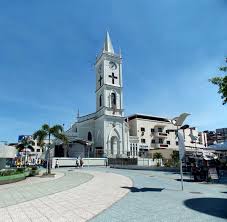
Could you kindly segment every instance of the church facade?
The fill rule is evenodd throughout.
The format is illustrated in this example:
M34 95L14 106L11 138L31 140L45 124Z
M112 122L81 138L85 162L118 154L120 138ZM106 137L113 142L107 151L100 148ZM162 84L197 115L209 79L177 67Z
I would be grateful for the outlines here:
M70 141L66 156L76 157L80 156L82 157L86 156L103 157L123 157L127 156L127 149L129 146L129 130L125 121L123 105L123 92L122 69L122 59L121 54L115 54L108 31L107 31L102 52L96 59L95 67L96 77L96 112L90 114L85 116L78 117L77 120L66 133ZM58 150L58 146L55 149L55 157Z
M122 60L121 53L115 53L108 33L107 31L102 51L96 59L95 65L96 83L96 112L81 117L78 115L77 120L65 133L69 140L69 145L63 145L61 141L54 141L55 147L52 153L52 157L99 157L118 158L131 157L135 158L140 157L153 157L153 152L162 152L164 157L169 159L173 150L178 150L178 144L176 136L176 126L174 126L169 118L139 114L135 114L124 118L123 95L123 87ZM190 140L186 148L190 150L194 149L194 144L198 147L205 147L207 143L204 133L198 133L196 129L191 128L183 132L186 141L189 135L194 135L198 139L192 144Z

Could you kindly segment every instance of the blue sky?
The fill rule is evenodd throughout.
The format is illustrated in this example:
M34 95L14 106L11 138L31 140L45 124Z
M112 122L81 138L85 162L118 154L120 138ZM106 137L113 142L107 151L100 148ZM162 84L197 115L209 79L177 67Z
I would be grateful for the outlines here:
M113 45L116 52L121 46L123 57L124 102L125 114L142 113L161 116L174 117L183 112L192 113L187 122L201 130L227 127L227 106L222 105L220 97L217 93L217 88L207 81L211 76L222 74L217 71L219 66L224 65L224 59L227 54L227 1L223 0L143 0L139 1L125 0L97 0L37 1L33 0L25 1L14 1L0 1L0 140L16 141L19 134L31 134L44 123L69 125L75 121L78 107L81 115L95 111L95 78L94 67L95 57L100 51L103 45L105 31L109 30Z

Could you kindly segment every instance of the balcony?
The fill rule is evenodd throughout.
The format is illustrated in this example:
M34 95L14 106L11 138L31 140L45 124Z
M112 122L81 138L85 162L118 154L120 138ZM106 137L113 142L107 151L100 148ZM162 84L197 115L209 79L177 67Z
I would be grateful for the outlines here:
M155 144L155 148L168 148L169 145L167 144Z
M169 135L167 133L159 132L155 132L154 135L156 137L167 137Z

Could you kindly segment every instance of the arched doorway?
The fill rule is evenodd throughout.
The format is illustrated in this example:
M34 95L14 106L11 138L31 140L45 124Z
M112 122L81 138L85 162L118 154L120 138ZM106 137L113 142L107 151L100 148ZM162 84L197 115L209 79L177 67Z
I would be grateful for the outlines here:
M115 136L111 137L111 141L110 139L111 145L111 150L110 151L111 155L115 155L118 154L119 156L120 152L119 139Z
M88 132L88 141L92 141L92 136L91 132Z

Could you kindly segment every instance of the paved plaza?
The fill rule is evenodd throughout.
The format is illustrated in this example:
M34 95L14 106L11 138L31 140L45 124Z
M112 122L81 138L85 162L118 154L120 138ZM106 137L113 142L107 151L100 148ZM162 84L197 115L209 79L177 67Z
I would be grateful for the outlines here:
M204 184L188 182L184 183L184 191L180 191L179 175L175 173L138 170L127 170L113 169L101 167L91 167L82 169L62 168L55 170L56 174L56 178L45 178L33 177L17 183L0 186L0 221L85 221L89 220L93 222L100 221L161 221L165 222L172 221L227 221L227 186L224 184Z

